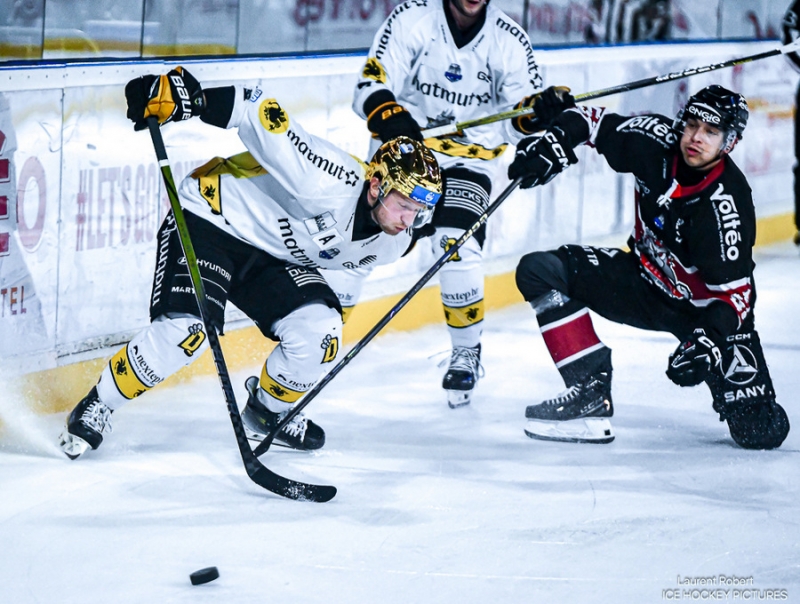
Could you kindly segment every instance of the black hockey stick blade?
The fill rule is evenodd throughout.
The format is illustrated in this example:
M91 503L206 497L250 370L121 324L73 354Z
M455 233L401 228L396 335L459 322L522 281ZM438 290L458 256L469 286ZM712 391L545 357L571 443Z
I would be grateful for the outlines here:
M249 465L245 459L246 471L251 480L263 488L288 499L321 503L327 502L334 498L337 493L336 486L318 485L305 483L286 478L275 473L262 464L253 456L254 464Z
M218 336L215 329L208 321L209 314L205 302L206 297L194 250L178 196L165 147L156 117L151 117L146 120L175 220L181 246L183 250L198 306L200 317L204 324L217 373L224 396L242 460L247 474L251 480L268 491L287 498L300 501L327 502L336 495L337 490L334 486L315 485L292 480L274 473L261 463L251 449L243 425Z

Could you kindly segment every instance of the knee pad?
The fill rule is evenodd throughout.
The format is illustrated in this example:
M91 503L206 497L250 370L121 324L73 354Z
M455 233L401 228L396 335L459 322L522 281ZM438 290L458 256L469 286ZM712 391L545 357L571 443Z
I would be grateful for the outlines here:
M323 304L315 303L298 308L285 317L275 322L272 328L280 343L269 356L262 370L260 385L274 400L272 406L267 401L267 406L275 413L286 409L280 403L293 404L318 381L320 377L337 357L341 339L342 320L338 311Z
M97 388L101 401L112 409L116 409L132 398L139 396L182 368L200 357L208 346L205 328L200 318L186 314L171 313L156 318L149 327L139 333L124 347L113 356L104 370Z
M522 257L516 269L515 277L517 286L526 301L532 302L548 294L553 290L566 294L568 287L567 276L567 267L559 255L552 251L530 253Z
M483 254L482 245L472 236L459 249L442 268L442 272L446 269L453 271L469 271L481 265ZM464 233L463 229L441 226L436 228L435 233L430 239L435 254L439 257L450 249Z

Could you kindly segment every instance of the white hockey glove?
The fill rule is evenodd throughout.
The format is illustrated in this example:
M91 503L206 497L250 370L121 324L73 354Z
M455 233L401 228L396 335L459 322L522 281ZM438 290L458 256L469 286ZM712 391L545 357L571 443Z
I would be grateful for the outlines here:
M681 343L674 352L670 355L668 368L666 373L670 380L676 384L683 387L697 385L703 382L708 376L712 369L717 369L721 363L721 352L717 345L708 337L703 329L699 328L694 330L691 336Z

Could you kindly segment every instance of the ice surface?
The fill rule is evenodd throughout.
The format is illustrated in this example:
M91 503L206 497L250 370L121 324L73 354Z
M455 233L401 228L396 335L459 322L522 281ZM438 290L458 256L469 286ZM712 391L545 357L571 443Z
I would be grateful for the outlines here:
M800 601L800 411L800 325L796 314L800 283L800 258L789 244L759 252L757 322L778 395L796 427L779 451L753 452L737 448L711 408L706 388L680 389L665 378L666 358L675 345L670 336L648 333L596 320L597 333L614 349L615 442L606 446L539 442L524 436L524 407L563 388L545 349L531 310L525 304L486 316L484 342L485 376L470 407L449 410L439 386L442 372L430 356L449 347L444 325L379 338L365 349L307 410L329 435L326 447L315 455L271 450L263 459L270 468L286 476L338 486L340 494L326 505L286 501L261 490L245 476L216 378L202 378L181 387L154 392L114 414L114 431L99 450L71 463L52 447L64 416L27 416L7 397L0 411L10 427L0 448L0 603L206 602L363 603L609 602L634 604L665 601L666 590L703 589L678 585L679 579L725 575L753 579L745 585L712 585L734 602L733 589L785 589L790 601ZM211 565L219 567L221 578L207 585L191 586L188 574ZM233 376L241 406L245 400L243 381L255 368Z

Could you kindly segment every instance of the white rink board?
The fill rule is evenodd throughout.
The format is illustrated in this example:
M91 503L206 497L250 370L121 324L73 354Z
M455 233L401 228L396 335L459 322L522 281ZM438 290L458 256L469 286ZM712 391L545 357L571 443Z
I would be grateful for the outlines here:
M125 116L124 83L137 75L164 71L165 63L144 61L135 63L71 64L38 69L0 68L0 109L6 101L10 109L0 112L0 123L6 142L0 157L10 162L10 181L16 180L16 200L10 199L5 217L0 215L0 245L4 235L9 244L0 261L0 363L28 372L106 354L107 348L125 340L148 322L148 301L155 255L155 234L168 206L148 134L134 133ZM613 174L594 150L578 149L580 163L548 185L533 191L515 193L491 219L486 249L488 272L509 272L523 252L589 240L624 244L632 219L632 179ZM733 157L751 179L759 217L789 212L792 208L793 121L792 113L797 77L781 57L611 97L598 103L622 113L660 112L672 116L690 93L712 82L742 91L751 104L751 119L745 137ZM206 87L241 82L257 83L309 129L362 158L367 151L368 131L349 106L362 55L295 59L235 59L183 62ZM685 44L541 51L536 53L547 84L569 85L576 94L691 67L753 54L772 48L773 42L727 44ZM176 180L215 155L228 156L244 149L233 131L222 131L196 120L163 128ZM365 289L364 299L406 291L442 252L420 244L412 254L391 266L377 268ZM503 173L512 153L507 152L494 185L495 195L508 184ZM242 318L233 310L230 320Z

